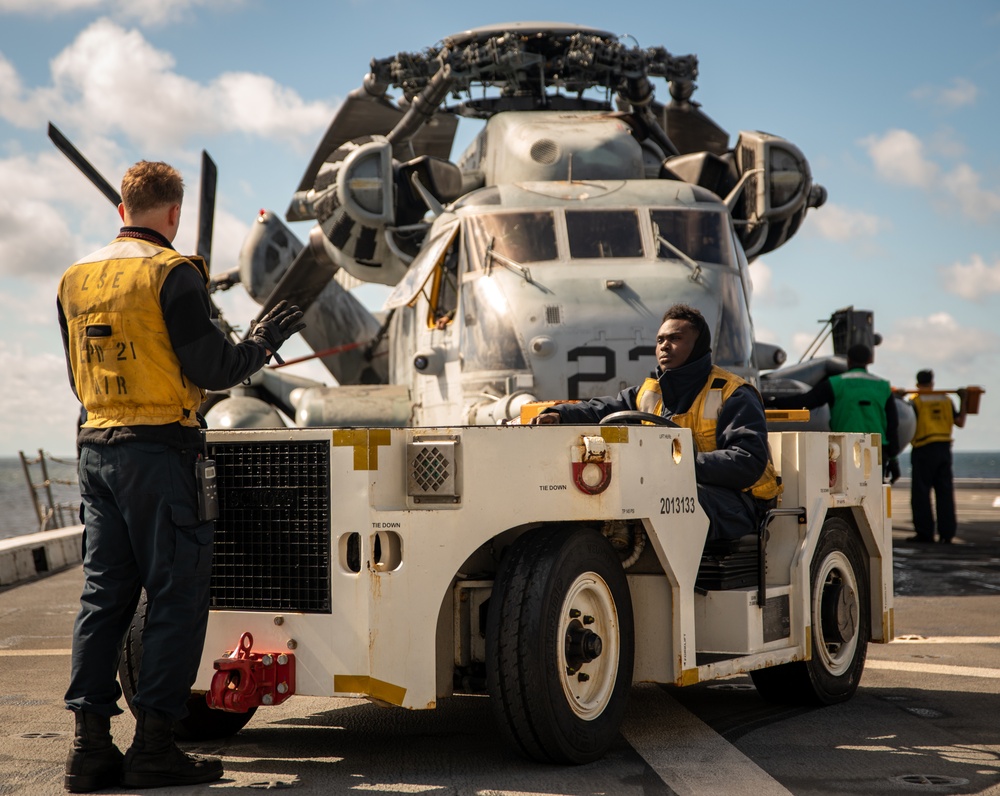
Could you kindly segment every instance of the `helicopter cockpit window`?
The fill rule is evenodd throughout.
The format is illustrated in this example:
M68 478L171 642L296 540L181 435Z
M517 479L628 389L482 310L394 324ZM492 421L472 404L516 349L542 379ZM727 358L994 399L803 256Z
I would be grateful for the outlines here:
M439 266L433 273L429 304L428 326L444 330L452 321L456 312L458 296L458 246L454 245L449 248Z
M654 209L649 212L657 242L657 259L678 259L676 252L672 251L668 243L695 261L724 264L733 264L729 227L723 214L715 211L697 210L690 208L674 209Z
M516 263L540 262L554 260L558 257L553 214L549 211L515 212L468 216L464 233L472 267L482 268L485 263L485 254L488 250Z
M750 313L741 279L738 274L722 273L718 282L718 287L721 310L721 318L719 327L712 339L715 362L724 367L749 367L752 361L753 345L753 331L750 319Z
M397 285L387 299L383 307L385 311L407 305L414 301L445 257L458 231L459 223L458 219L452 219L433 231L429 239L409 267L404 277Z
M618 258L640 258L644 256L638 213L633 210L567 210L565 214L571 257L575 259Z

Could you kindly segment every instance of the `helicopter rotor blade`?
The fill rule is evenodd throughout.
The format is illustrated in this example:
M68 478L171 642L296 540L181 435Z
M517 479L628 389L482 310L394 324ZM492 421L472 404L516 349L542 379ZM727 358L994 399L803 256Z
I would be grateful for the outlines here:
M372 97L361 89L350 92L334 115L299 183L297 190L302 191L312 188L319 170L329 155L346 142L365 135L383 135L389 132L404 115L404 112L383 98Z
M405 116L405 112L382 97L371 96L363 88L352 91L337 110L315 151L296 190L297 195L312 189L320 169L332 153L346 142L370 135L388 135ZM446 114L437 114L433 124L425 124L414 133L410 141L415 156L428 155L445 159L449 157L458 125L457 117ZM309 220L297 208L294 198L285 215L287 221Z
M682 154L703 151L707 151L720 156L724 155L728 150L729 134L699 108L698 103L688 102L679 102L673 99L665 106L659 105L653 109L668 135Z
M315 226L310 234L310 241L296 256L275 287L262 304L256 320L260 319L278 303L283 300L296 305L304 312L315 300L319 294L331 281L338 267L325 253L320 239L323 234L320 226Z
M119 193L50 121L48 125L48 136L54 144L116 207L122 202L121 197Z
M217 168L215 163L204 149L202 153L198 234L196 250L197 255L203 258L210 267L210 259L214 226L214 219L217 179Z

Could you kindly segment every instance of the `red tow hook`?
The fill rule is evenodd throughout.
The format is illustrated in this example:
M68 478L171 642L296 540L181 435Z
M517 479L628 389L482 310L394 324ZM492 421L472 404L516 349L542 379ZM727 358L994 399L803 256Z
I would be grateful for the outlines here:
M214 661L215 674L205 700L210 708L231 712L245 712L257 706L280 704L295 692L295 655L283 652L251 652L254 640L250 632L243 632L236 649L227 656Z

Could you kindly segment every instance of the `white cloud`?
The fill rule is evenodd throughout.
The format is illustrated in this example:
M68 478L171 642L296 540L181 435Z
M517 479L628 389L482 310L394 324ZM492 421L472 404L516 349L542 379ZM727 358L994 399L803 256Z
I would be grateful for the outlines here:
M173 156L187 140L228 133L240 133L283 142L305 152L314 144L317 132L326 126L335 108L321 101L306 102L293 90L283 87L267 76L245 73L226 73L203 85L177 72L173 54L153 47L137 29L127 30L108 19L100 19L89 26L51 62L52 86L28 91L9 62L0 58L0 117L21 128L39 127L53 117L85 136L125 135L137 149Z
M925 157L923 144L918 137L906 130L892 129L880 137L870 136L862 141L874 163L877 173L888 182L906 186L926 188L930 187L939 174L939 167Z
M786 284L780 284L775 282L772 269L764 262L758 259L751 264L749 271L752 286L751 303L751 310L760 307L791 307L799 304L799 296L793 288Z
M0 13L18 13L27 15L47 17L79 10L89 10L111 5L105 0L0 0Z
M893 324L891 332L884 337L881 349L910 357L930 365L949 364L959 370L969 367L984 357L995 359L996 353L1000 348L1000 337L995 332L963 326L947 312L939 312L926 317L912 317L899 319Z
M910 93L912 97L921 101L926 100L949 111L975 104L979 93L978 87L968 79L959 77L954 79L950 85L946 87L927 85L919 87Z
M72 233L59 213L50 205L37 201L11 202L0 196L0 274L28 278L59 273L75 260L79 250Z
M812 351L812 357L827 356L833 356L833 351L832 336L827 336L816 350L811 347L817 342L817 332L795 332L792 337L792 345L789 354L789 361L797 361L807 351Z
M15 276L30 281L55 279L83 253L110 239L120 226L120 219L106 199L89 184L63 156L53 150L35 157L21 156L0 161L0 184L5 188L0 194L0 275Z
M17 13L22 15L49 18L78 11L88 11L111 15L116 18L132 20L147 27L179 20L192 9L201 6L211 6L217 9L221 6L238 6L243 4L244 0L0 0L0 13Z
M979 255L972 255L971 260L967 263L956 262L951 265L940 269L940 273L947 291L966 299L979 302L985 299L987 295L1000 293L1000 258L990 265Z
M823 238L840 242L852 242L862 238L873 238L888 224L877 216L848 208L832 203L828 203L818 211L810 214L810 228L816 231Z
M0 439L4 440L5 456L16 450L32 451L42 447L57 453L68 453L75 449L75 426L79 411L79 405L70 388L63 354L41 352L19 341L9 344L0 340L0 372L4 372L4 391L6 395L17 396L16 406L10 402L0 414Z
M752 265L749 271L752 285L754 298L762 298L770 291L773 281L773 272L769 266L764 262L760 260L756 260Z
M980 184L980 175L973 171L968 165L963 163L944 176L942 183L946 189L955 199L964 214L972 219L982 222L986 222L993 216L1000 213L1000 193L983 188Z
M944 190L944 197L951 197L965 216L980 222L987 222L995 215L1000 214L1000 193L981 187L981 176L967 164L961 162L947 172L927 156L923 142L910 131L894 129L881 136L871 136L861 141L868 151L877 173L882 179L891 184L920 188L930 192Z
M932 133L928 141L928 146L938 157L956 160L968 156L969 150L958 133L954 128L944 127Z

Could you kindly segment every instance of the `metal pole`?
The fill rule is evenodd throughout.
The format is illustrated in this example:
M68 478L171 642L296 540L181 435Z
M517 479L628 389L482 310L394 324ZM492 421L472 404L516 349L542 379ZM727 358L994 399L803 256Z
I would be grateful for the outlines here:
M47 519L54 519L55 507L55 503L52 492L51 485L48 475L44 452L39 448L39 455L42 473L44 479L43 484L47 494L49 511ZM48 527L44 527L40 530L48 530ZM44 524L48 526L48 521Z
M29 467L29 463L22 450L18 452L21 460L22 466L31 495L33 505L34 505L39 526L40 528L43 521L43 515L37 497L34 484L33 484Z

